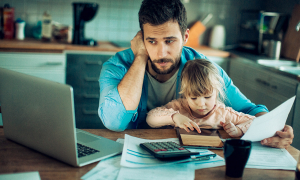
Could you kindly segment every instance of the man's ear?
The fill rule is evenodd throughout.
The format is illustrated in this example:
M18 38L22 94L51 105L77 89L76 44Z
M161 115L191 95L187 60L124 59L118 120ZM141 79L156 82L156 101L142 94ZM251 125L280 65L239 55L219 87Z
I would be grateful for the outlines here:
M184 41L183 40L183 45L187 43L189 36L189 30L188 28L185 32L183 39Z

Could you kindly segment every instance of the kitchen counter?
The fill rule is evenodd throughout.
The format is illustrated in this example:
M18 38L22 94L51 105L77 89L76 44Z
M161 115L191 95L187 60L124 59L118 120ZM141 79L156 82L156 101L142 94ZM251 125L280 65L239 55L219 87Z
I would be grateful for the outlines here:
M105 51L118 52L127 48L118 47L113 44L109 42L105 42L101 41L98 42L98 46L94 47L90 46L76 45L64 43L56 42L42 42L41 40L31 39L33 38L28 38L22 41L16 40L0 40L0 51L5 52L42 52L61 53L65 51L91 51L98 52ZM196 47L192 47L198 52L210 57L231 58L231 60L240 59L249 60L254 62L258 66L262 67L262 68L291 78L296 79L300 82L300 75L292 74L281 70L277 68L265 66L257 63L257 59L266 59L266 56L262 56L245 53L233 50L231 51L225 51L213 49L207 46L200 45ZM234 58L238 56L240 58Z
M272 67L263 65L258 63L259 58L260 59L263 59L272 61L273 60L264 55L257 55L243 52L235 50L230 50L232 51L229 51L231 55L231 60L237 60L242 61L245 63L250 63L265 70L266 70L282 75L286 76L293 79L297 79L300 83L300 75L293 74L279 69L278 67ZM293 60L287 59L279 59L282 60L291 61Z
M64 50L85 51L115 51L115 52L119 51L124 50L124 48L120 48L113 45L109 42L98 42L98 46L94 47L90 46L76 45L58 42L42 42L41 40L31 39L29 38L22 41L16 40L0 40L0 51L11 52L56 52L60 53L64 51Z
M195 46L191 47L196 50L196 51L201 53L205 55L205 56L209 56L220 57L225 58L230 57L230 53L226 51L219 50L210 48L210 47L202 45L201 45L194 47Z
M43 42L40 40L32 39L28 38L23 41L13 40L0 40L0 51L11 52L63 52L64 50L73 51L112 51L117 52L125 49L127 48L121 48L116 46L109 42L105 42L101 41L98 42L98 46L94 47L90 46L75 45L71 44L56 42ZM198 47L193 47L195 50L207 56L224 57L229 57L231 53L223 51L214 49L206 46L196 46Z

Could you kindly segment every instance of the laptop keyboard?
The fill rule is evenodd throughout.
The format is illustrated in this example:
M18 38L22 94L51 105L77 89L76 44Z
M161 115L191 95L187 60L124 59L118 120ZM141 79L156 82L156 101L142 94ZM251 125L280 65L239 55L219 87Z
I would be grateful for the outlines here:
M92 154L99 152L101 152L97 150L86 146L78 143L77 144L78 158Z

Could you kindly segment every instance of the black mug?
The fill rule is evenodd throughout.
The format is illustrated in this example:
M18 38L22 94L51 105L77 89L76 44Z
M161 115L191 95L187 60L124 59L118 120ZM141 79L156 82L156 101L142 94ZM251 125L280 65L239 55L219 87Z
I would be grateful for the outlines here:
M251 149L251 141L242 140L238 139L230 139L225 141L224 146L224 155L226 166L226 175L230 177L238 178L243 176L244 169L250 155Z

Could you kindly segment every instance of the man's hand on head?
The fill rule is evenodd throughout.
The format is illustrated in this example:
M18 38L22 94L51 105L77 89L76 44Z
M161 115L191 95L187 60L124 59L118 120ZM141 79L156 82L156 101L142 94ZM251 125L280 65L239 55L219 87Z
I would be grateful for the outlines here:
M149 56L144 43L143 39L143 35L141 31L139 31L136 35L131 41L131 48L133 52L135 57L139 56L144 57L145 57L147 61Z

